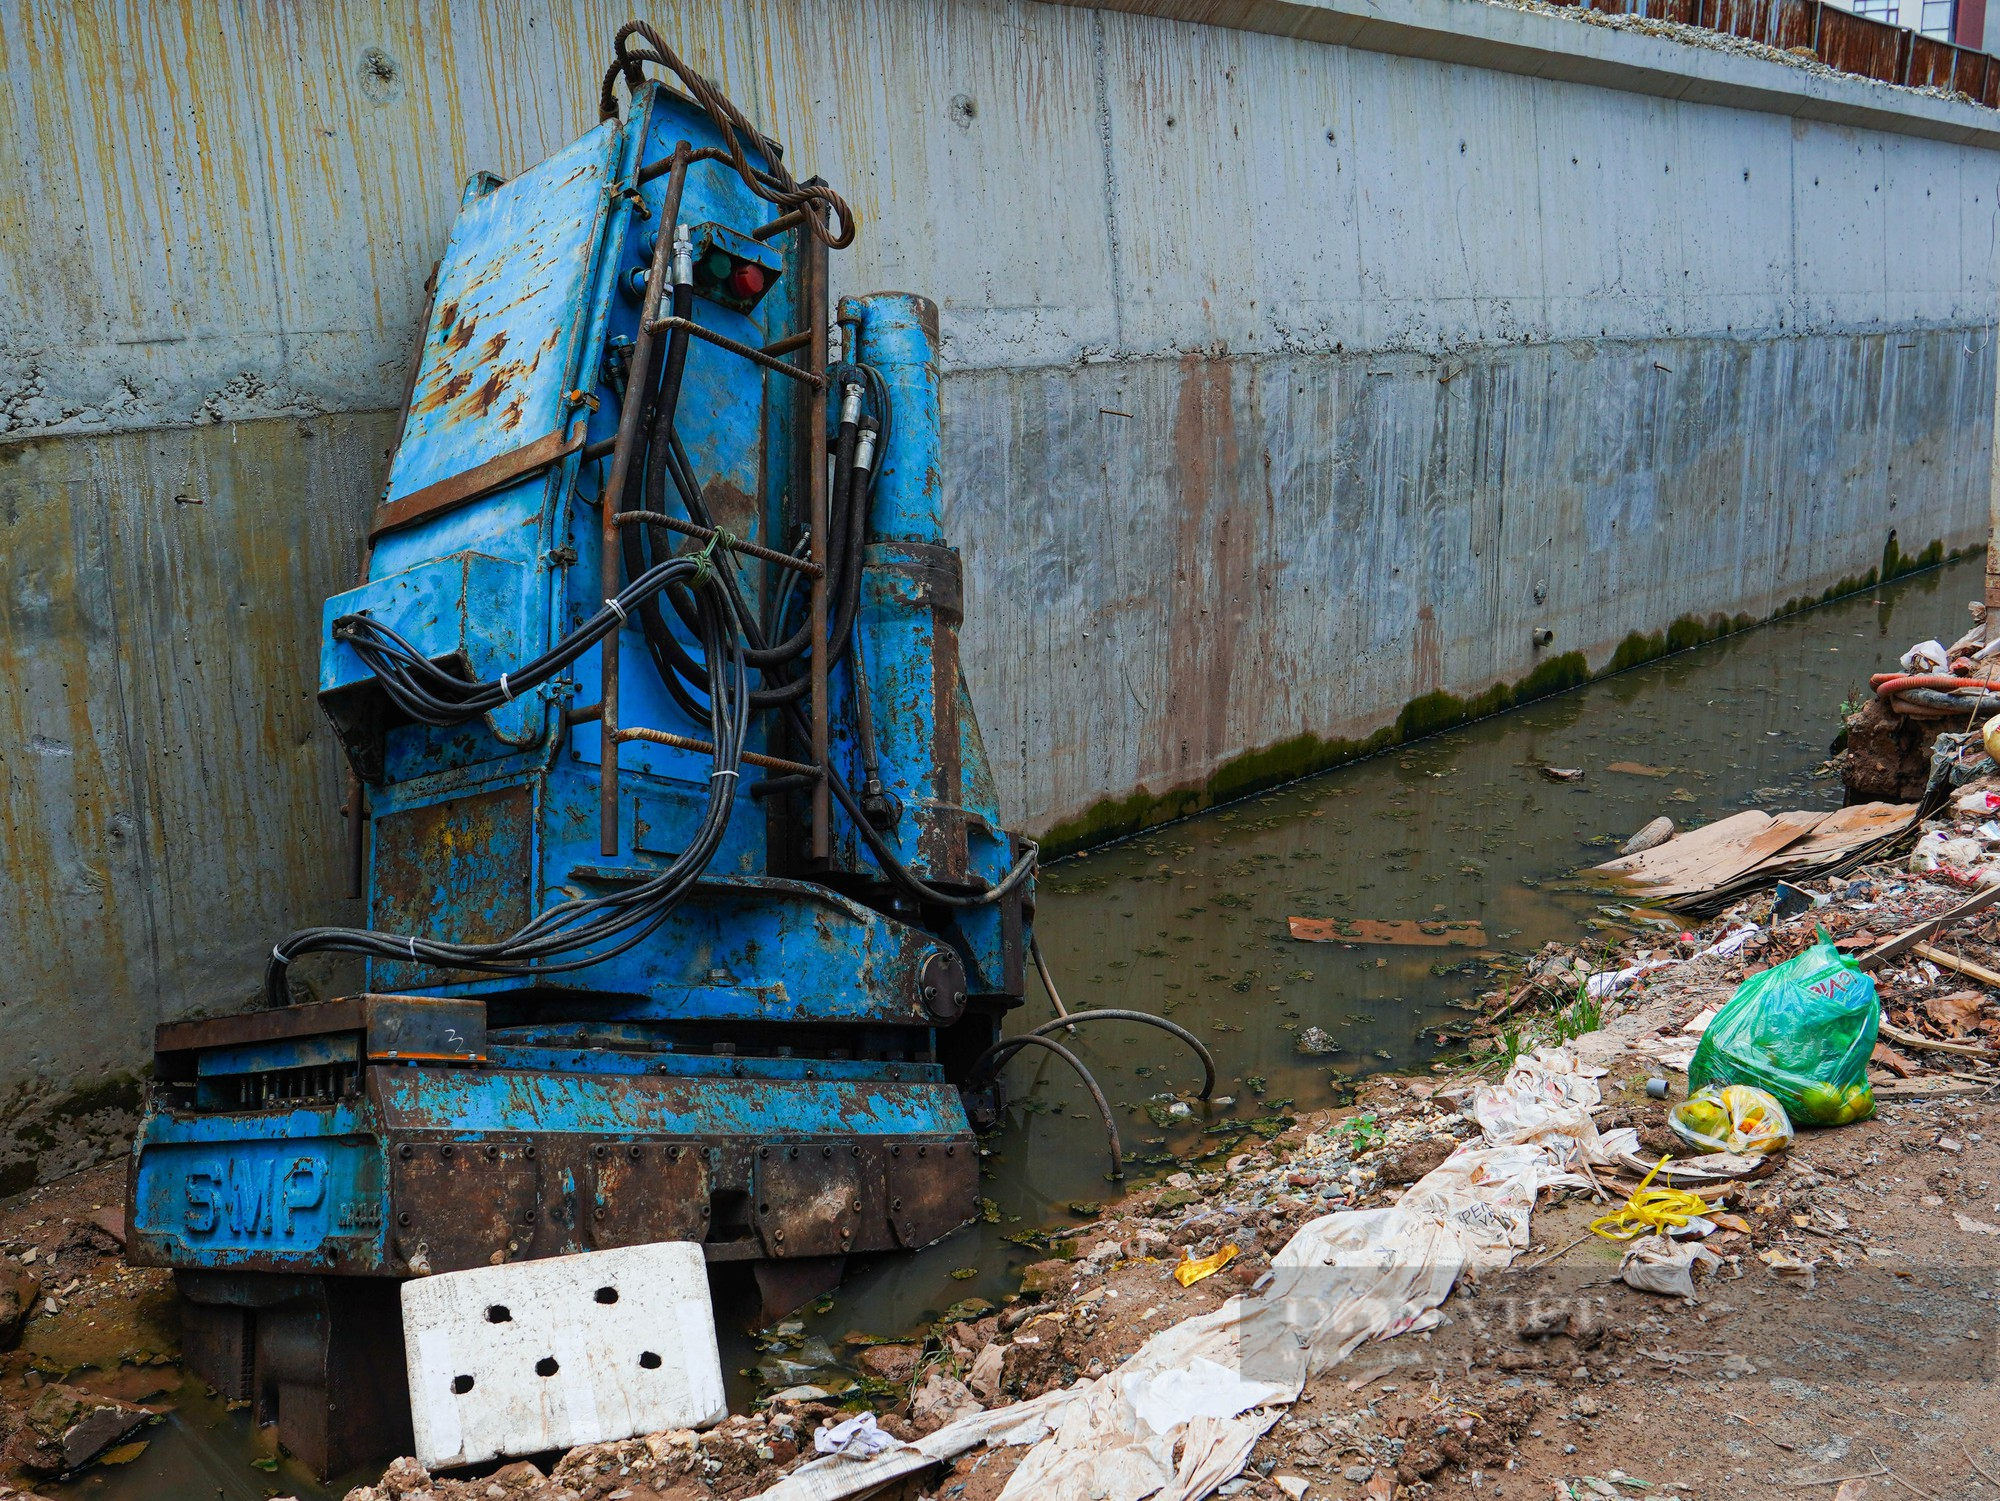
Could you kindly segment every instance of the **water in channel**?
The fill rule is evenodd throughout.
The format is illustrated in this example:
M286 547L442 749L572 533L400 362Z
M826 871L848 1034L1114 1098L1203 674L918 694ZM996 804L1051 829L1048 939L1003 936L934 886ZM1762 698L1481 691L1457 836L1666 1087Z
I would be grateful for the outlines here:
M1590 936L1604 898L1563 879L1663 812L1684 829L1744 809L1837 807L1840 784L1822 769L1843 708L1914 640L1957 637L1982 586L1981 562L1964 560L1050 866L1041 877L1038 936L1070 1009L1103 1006L1159 1011L1203 1037L1218 1060L1217 1102L1176 1111L1200 1084L1200 1068L1181 1043L1148 1028L1099 1023L1062 1040L1093 1070L1113 1105L1127 1152L1127 1185L1229 1149L1290 1113L1335 1104L1341 1084L1380 1071L1418 1071L1464 1050L1465 1003L1486 987L1484 963L1465 948L1346 947L1291 940L1286 917L1479 920L1492 950L1519 953ZM1041 1225L1088 1223L1088 1207L1116 1199L1102 1125L1085 1091L1054 1055L1029 1050L1007 1067L1015 1104L987 1147L989 1220L915 1255L877 1258L855 1268L836 1296L771 1340L756 1340L719 1309L734 1409L773 1383L837 1384L843 1334L917 1331L961 1299L1005 1297L1033 1252L1006 1237ZM256 1501L276 1491L310 1501L344 1492L315 1486L291 1463L263 1472L246 1418L195 1399L159 1428L141 1460L44 1491L99 1500ZM1053 1015L1037 987L1014 1031ZM1337 1052L1302 1054L1300 1032L1322 1030ZM1581 781L1561 784L1541 774L1544 765L1583 769Z

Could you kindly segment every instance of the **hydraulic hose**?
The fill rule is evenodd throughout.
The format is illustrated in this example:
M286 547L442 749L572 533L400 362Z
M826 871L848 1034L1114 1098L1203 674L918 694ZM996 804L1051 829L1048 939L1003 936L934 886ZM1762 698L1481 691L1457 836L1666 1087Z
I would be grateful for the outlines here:
M1060 1017L1067 1017L1069 1012L1060 995L1044 956L1039 946L1038 938L1031 931L1029 941L1029 952L1051 1001Z
M1168 1019L1140 1011L1118 1008L1102 1008L1069 1013L1065 1017L1043 1023L1010 1040L1018 1042L1024 1037L1039 1037L1086 1021L1115 1020L1139 1023L1156 1027L1177 1037L1186 1043L1201 1061L1205 1076L1199 1099L1208 1100L1215 1086L1216 1072L1213 1057L1203 1043L1190 1031Z
M535 975L585 968L627 951L656 931L705 871L727 831L748 723L748 671L737 648L743 628L727 595L710 577L700 583L703 646L713 661L725 664L706 714L714 748L714 767L701 823L685 849L666 869L638 885L601 897L573 899L550 906L507 937L488 943L453 943L364 929L321 927L298 930L274 947L265 969L265 1004L282 1007L291 1000L285 974L293 961L308 952L342 951L389 961L494 974ZM695 559L678 559L665 567L693 568Z
M373 672L391 701L412 719L440 727L463 723L502 707L567 668L589 648L613 633L638 606L671 582L695 572L693 559L675 558L650 569L630 583L571 634L529 662L484 682L466 682L435 664L396 631L368 614L350 614L337 617L330 628L334 639L347 643Z
M1055 1054L1071 1067L1083 1081L1099 1110L1109 1145L1111 1161L1110 1179L1123 1179L1122 1147L1111 1107L1094 1077L1077 1056L1048 1037L1031 1033L1000 1041L981 1053L968 1070L968 1080L979 1081L990 1075L1022 1049L1031 1046L1039 1046Z
M1944 674L1884 674L1872 675L1870 684L1877 696L1885 699L1913 689L1925 689L1949 692L1965 689L1988 691L2000 686L2000 682L1983 678L1973 678Z

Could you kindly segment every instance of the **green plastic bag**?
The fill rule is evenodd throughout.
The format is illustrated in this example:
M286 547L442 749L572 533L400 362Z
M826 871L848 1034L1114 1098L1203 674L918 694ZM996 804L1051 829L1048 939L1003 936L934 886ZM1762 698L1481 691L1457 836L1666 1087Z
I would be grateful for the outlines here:
M1700 1041L1689 1070L1690 1094L1706 1085L1749 1084L1774 1094L1795 1123L1823 1125L1843 1124L1869 1117L1875 1108L1865 1072L1877 1038L1881 1007L1872 978L1835 948L1823 928L1814 946L1791 960L1746 980L1710 1023Z

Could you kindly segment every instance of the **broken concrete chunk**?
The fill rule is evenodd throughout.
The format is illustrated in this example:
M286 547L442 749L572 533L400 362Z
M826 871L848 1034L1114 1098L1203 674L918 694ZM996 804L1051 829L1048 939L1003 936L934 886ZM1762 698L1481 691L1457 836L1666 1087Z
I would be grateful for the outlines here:
M545 1477L537 1465L529 1461L517 1461L499 1468L489 1478L489 1484L499 1486L503 1492L526 1490L542 1483Z
M923 1433L932 1432L950 1422L982 1412L984 1407L965 1384L934 1369L915 1392L911 1404L911 1422Z
M0 1268L0 1351L11 1350L17 1344L41 1292L41 1282L34 1274L18 1268Z
M908 1345L878 1345L864 1348L857 1354L856 1363L865 1375L897 1384L907 1383L914 1375L920 1355L919 1348Z
M414 1457L404 1456L392 1461L375 1488L382 1501L402 1501L428 1492L431 1486L431 1478L427 1471Z
M1412 1142L1389 1148L1367 1159L1368 1165L1376 1170L1378 1183L1383 1186L1401 1186L1415 1183L1444 1162L1458 1146L1456 1140L1446 1135L1431 1139Z
M1125 1241L1122 1249L1125 1259L1139 1259L1162 1255L1170 1245L1169 1236L1150 1228L1141 1228Z
M1021 1287L1024 1294L1039 1295L1066 1290L1076 1271L1067 1261L1051 1259L1031 1264L1022 1271Z
M42 1475L63 1475L82 1469L153 1418L146 1409L58 1383L44 1388L27 1411L5 1454L25 1470Z

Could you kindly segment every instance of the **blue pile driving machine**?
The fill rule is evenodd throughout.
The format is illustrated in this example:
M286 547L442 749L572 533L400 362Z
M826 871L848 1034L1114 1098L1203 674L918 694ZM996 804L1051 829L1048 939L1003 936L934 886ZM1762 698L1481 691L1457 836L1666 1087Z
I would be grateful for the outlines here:
M325 603L319 694L353 770L350 834L369 927L303 929L274 946L261 1010L164 1026L130 1180L129 1258L177 1272L189 1364L225 1397L250 1401L288 1449L323 1474L396 1446L408 1425L396 1287L407 1277L637 1243L696 1240L712 1261L753 1263L767 1313L798 1306L835 1283L846 1256L930 1244L979 1212L974 1122L997 1113L1001 1017L1021 1002L1033 911L1034 847L999 827L992 779L958 666L961 564L940 529L938 333L933 304L900 292L829 300L828 253L852 241L854 218L831 188L792 177L780 150L643 24L621 30L595 129L514 180L471 179L442 259L360 585ZM294 965L325 950L365 957L365 994L317 1001ZM642 72L670 68L685 93Z

